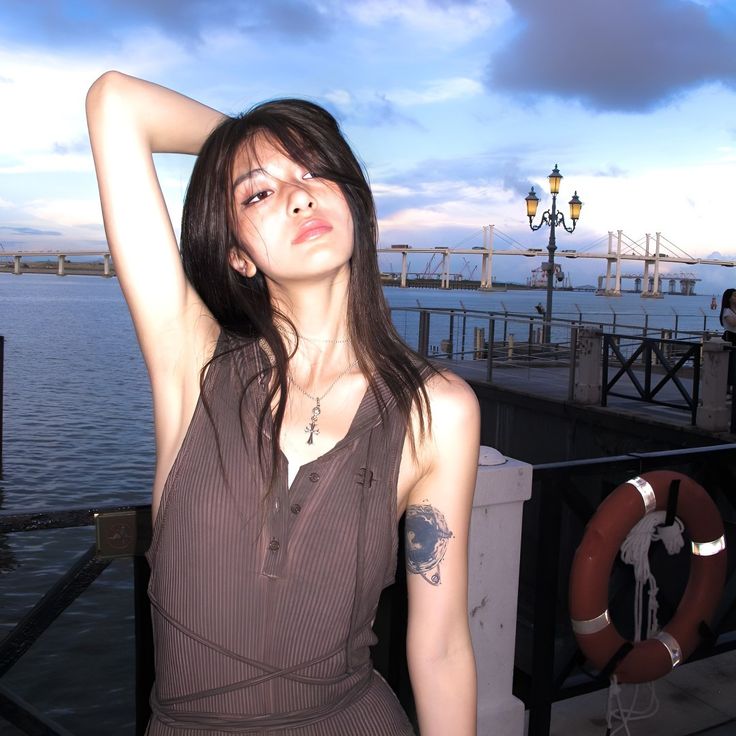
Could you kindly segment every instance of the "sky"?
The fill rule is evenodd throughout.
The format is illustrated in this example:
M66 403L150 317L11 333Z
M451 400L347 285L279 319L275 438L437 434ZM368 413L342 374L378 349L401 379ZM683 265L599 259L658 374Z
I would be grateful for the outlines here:
M557 247L601 251L609 231L621 230L634 242L657 231L690 256L736 258L736 222L732 216L736 136L736 0L275 0L256 2L244 0L3 0L0 4L0 249L97 249L105 244L84 115L84 97L91 83L106 69L116 69L166 85L232 115L264 99L297 95L323 104L335 115L366 168L377 201L381 246L404 242L418 247L482 245L482 225L495 225L497 247L545 248L549 229L530 232L523 201L532 185L540 197L540 212L550 205L547 176L556 163L563 175L559 202L564 209L575 190L585 204L575 234L558 233ZM157 156L160 178L176 228L192 163L191 156ZM496 279L524 280L537 259L495 258ZM736 285L732 268L694 267L707 292ZM574 283L592 283L603 262L576 260L569 266ZM416 254L412 268L421 271L425 262ZM397 263L381 255L384 271Z

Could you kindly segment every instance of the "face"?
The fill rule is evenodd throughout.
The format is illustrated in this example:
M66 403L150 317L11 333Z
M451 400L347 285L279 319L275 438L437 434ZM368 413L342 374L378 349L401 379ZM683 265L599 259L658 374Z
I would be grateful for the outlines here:
M348 205L338 185L331 181L319 178L289 158L266 138L260 137L249 150L244 147L236 158L232 170L235 222L240 249L233 249L230 255L231 266L244 275L250 277L260 270L270 283L284 287L297 283L349 275L353 244L353 223Z
M729 301L729 305L732 310L736 311L736 291L730 295Z

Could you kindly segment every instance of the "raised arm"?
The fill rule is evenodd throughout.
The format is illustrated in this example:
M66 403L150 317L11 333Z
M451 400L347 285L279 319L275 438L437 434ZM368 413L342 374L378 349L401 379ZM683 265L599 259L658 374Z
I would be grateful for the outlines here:
M174 233L153 163L153 153L164 152L197 154L207 136L223 117L219 112L163 87L116 72L107 72L92 85L87 96L87 117L100 194L105 230L117 273L134 322L141 348L154 384L160 375L195 368L187 365L194 354L194 361L203 364L202 357L217 330L206 309L184 276Z
M201 370L212 353L219 328L184 274L173 229L154 167L153 154L169 152L197 154L210 131L223 119L220 113L163 87L116 72L107 72L92 85L87 96L87 117L100 193L105 230L115 266L132 318L152 383L157 457L152 508L156 515L165 479L177 454L198 399Z
M406 515L406 550L409 615L407 638L407 656L419 721L421 736L476 736L476 672L468 621L467 551L470 516L476 476L479 442L479 412L477 400L468 385L452 374L432 379L429 388L432 413L432 431L420 448L419 460L426 468L410 492Z

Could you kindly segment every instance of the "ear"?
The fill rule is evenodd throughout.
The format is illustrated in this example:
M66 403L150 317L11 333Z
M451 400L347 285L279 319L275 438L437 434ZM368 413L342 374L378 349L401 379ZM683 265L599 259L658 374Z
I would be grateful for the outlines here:
M246 255L242 250L234 247L230 249L229 256L229 262L231 267L236 271L245 277L250 278L256 275L257 269L255 265Z

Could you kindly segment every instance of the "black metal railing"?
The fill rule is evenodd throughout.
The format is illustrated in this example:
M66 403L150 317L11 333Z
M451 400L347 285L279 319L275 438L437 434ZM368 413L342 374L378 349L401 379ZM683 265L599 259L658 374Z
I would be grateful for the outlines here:
M616 396L686 410L691 413L691 424L695 425L699 399L701 344L685 341L630 337L626 339L629 348L625 355L619 336L604 333L603 340L601 405L607 406L607 396ZM682 401L678 402L658 398L659 394L669 384L674 386ZM623 378L628 378L635 390L634 394L613 390ZM683 372L690 371L690 391L683 382ZM609 378L609 369L613 366L617 371Z
M715 500L724 519L728 547L736 541L736 444L702 448L637 454L534 466L532 496L525 506L523 526L514 690L529 710L528 736L549 736L551 720L551 709L554 702L606 687L609 682L587 666L573 636L568 613L568 584L573 555L582 537L586 524L601 501L620 484L648 470L669 469L685 473L700 482ZM653 548L650 553L652 569L658 575L660 620L663 625L673 615L685 584L689 565L689 547L678 555L670 558L663 550ZM712 625L713 639L700 646L690 660L708 657L736 648L736 565L731 557L725 591ZM614 621L626 638L633 638L632 616L634 579L631 568L618 561L611 576L609 610Z
M66 570L29 611L24 614L0 643L0 679L31 649L51 626L99 577L115 558L133 557L136 676L135 681L136 735L144 734L149 715L148 699L153 679L153 656L149 606L146 592L149 574L147 562L143 556L151 539L150 506L111 506L97 509L78 509L34 512L28 513L0 512L0 538L7 534L37 532L95 526L96 539ZM51 736L69 734L66 729L43 714L34 704L28 703L7 687L0 689L0 724L3 719L26 734Z
M390 309L394 324L404 339L421 354L431 357L450 357L461 360L478 359L476 353L485 349L478 344L478 334L482 333L483 343L507 345L510 333L514 332L516 341L543 346L543 313L526 313L507 310L482 310L459 307L422 307L417 300L417 307L394 307ZM663 315L659 315L655 324L650 323L650 315L643 313L640 321L623 321L612 311L610 318L591 319L592 314L586 315L578 309L575 317L566 317L559 314L553 319L552 344L566 343L570 330L574 327L588 327L623 337L647 337L660 340L700 341L716 333L707 329L708 316L704 316L703 330L684 330L679 328L679 315L674 312L674 325ZM491 322L494 326L494 341L489 340ZM634 319L638 315L622 315Z
M491 379L494 365L504 366L523 365L550 365L563 366L570 358L570 334L577 324L569 320L553 320L553 342L546 343L542 340L543 322L540 315L528 315L461 309L443 309L402 307L392 309L393 322L408 344L424 356L435 360L484 361L487 367L487 380Z

